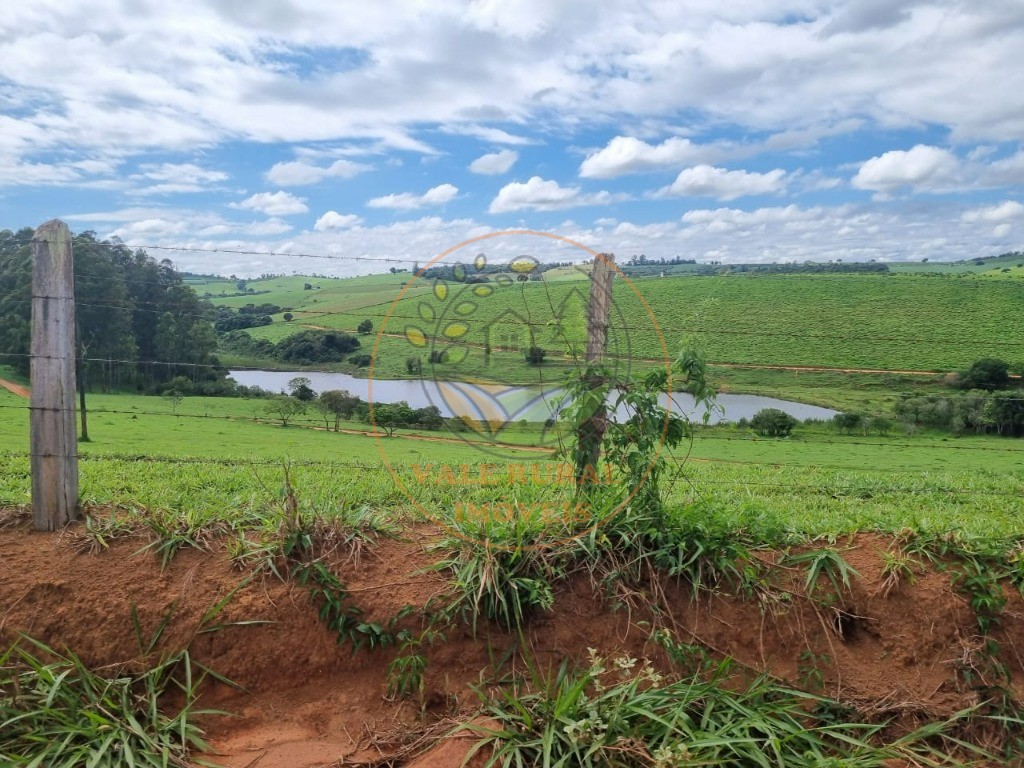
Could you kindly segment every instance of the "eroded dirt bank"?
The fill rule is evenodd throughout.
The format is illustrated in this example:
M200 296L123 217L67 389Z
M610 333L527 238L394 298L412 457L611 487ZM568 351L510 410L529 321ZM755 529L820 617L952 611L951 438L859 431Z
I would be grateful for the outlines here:
M134 605L144 636L155 631L170 616L157 648L167 651L189 646L194 658L239 685L208 684L200 705L231 711L235 717L207 717L204 723L218 763L235 768L310 768L314 766L382 764L383 758L419 752L478 709L480 700L471 687L515 666L518 638L485 625L446 628L444 641L422 648L427 664L421 701L387 699L387 665L395 656L395 647L354 652L319 620L307 588L266 575L255 576L232 565L222 541L212 541L208 552L182 548L163 568L143 537L117 541L101 552L84 551L76 534L35 534L20 522L0 531L0 639L6 646L22 632L55 648L68 648L96 667L139 663L138 637L130 616ZM523 638L541 665L584 657L588 648L668 663L650 637L656 624L671 626L682 641L700 643L716 655L734 657L742 669L771 672L797 686L827 694L873 719L889 715L909 725L949 715L979 701L969 673L980 668L981 645L975 611L948 574L929 565L886 591L882 555L893 542L868 534L838 545L858 576L838 606L805 599L806 571L778 567L774 589L745 596L715 595L694 600L687 585L664 580L640 588L660 592L669 612L659 617L599 591L581 574L558 587L553 610L533 617ZM357 559L337 556L329 563L366 621L386 626L407 606L422 607L442 598L452 585L443 573L426 570L439 556L425 547L435 539L427 529L404 541L384 540ZM992 636L999 641L1001 662L1017 695L1024 670L1019 652L1024 633L1024 608L1018 591L1004 588L1006 603ZM448 741L410 765L445 768L461 763L467 741ZM416 629L414 615L399 621Z

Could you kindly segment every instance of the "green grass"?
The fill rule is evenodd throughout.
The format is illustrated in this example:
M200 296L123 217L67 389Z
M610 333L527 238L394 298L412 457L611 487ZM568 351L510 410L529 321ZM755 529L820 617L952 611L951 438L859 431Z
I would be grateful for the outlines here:
M187 650L167 658L144 672L98 675L71 653L64 655L39 643L26 639L0 655L0 762L6 766L89 766L97 768L113 768L126 765L150 768L190 765L186 759L191 749L206 749L201 730L192 722L194 717L208 712L194 710L197 689L204 675L192 662ZM175 693L184 702L173 717L161 713L159 704Z
M365 433L356 435L323 431L324 421L313 411L296 419L285 428L264 413L265 400L255 399L200 397L183 398L175 411L169 401L162 397L95 393L88 396L90 442L80 444L80 453L85 456L117 454L230 459L309 457L329 462L358 456L361 461L380 461L380 456L370 423L343 422L340 428ZM0 388L0 444L5 450L28 451L28 402ZM401 436L453 437L446 432L433 433L400 429L393 438L386 438L389 459L401 461L416 461L437 454L436 442L411 440ZM446 457L453 461L471 461L480 458L477 450L458 441L444 444ZM525 437L510 430L508 441L530 442Z
M475 480L480 462L503 462L466 443L425 442L412 437L376 438L251 421L261 402L220 398L184 398L175 416L163 398L122 395L92 395L90 429L94 441L80 445L82 498L88 503L169 510L203 519L239 520L275 504L280 500L283 461L293 461L294 482L305 500L328 515L366 505L400 515L414 514L415 508L384 464L381 445L400 479L434 520L448 514L461 502L519 501L522 505L567 500L565 490L506 481L480 486ZM669 504L684 514L704 515L768 541L867 530L898 531L906 527L936 533L957 529L973 536L1005 538L1019 534L1024 516L1024 441L992 437L949 437L938 435L844 436L826 427L800 427L790 440L762 439L732 427L699 430L683 472L670 491ZM0 504L28 504L30 494L27 402L4 391L0 393L0 444L7 453L0 455ZM509 460L543 465L547 456L535 452L506 450ZM530 443L536 432L509 432L509 441ZM468 485L458 482L462 465L474 465ZM439 473L441 463L456 467L446 481ZM449 437L445 432L422 434Z
M1012 268L1024 261L1024 257L1019 253L1008 253L999 256L981 259L980 265L976 260L970 260L951 262L897 262L888 264L890 271L897 273L935 274L960 275L976 275L999 270L1003 268Z

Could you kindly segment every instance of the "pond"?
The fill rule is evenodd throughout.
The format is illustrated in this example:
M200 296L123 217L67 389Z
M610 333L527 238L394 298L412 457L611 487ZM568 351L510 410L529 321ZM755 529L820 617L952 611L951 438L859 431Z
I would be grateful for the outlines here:
M241 385L256 386L275 392L286 392L288 380L297 377L307 377L316 392L339 389L345 390L366 400L383 403L406 401L413 409L436 405L444 417L465 416L476 420L517 421L523 419L530 421L544 421L555 412L561 391L560 386L508 386L425 380L389 380L357 378L347 374L297 371L241 370L230 372L230 376ZM837 411L816 406L755 395L723 394L716 399L725 413L712 413L711 423L732 422L751 417L763 408L777 408L799 419L831 419ZM701 416L695 409L693 397L685 393L672 393L671 404L672 410L698 421ZM662 402L667 405L669 397L664 395Z

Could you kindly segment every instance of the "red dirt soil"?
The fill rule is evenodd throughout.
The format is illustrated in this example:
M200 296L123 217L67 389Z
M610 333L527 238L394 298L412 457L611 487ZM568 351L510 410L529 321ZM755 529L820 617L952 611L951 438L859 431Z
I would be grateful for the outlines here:
M227 710L237 717L207 717L203 723L212 747L209 758L229 768L300 768L383 764L384 757L414 768L454 768L461 764L472 738L442 739L452 726L476 715L479 701L469 686L486 678L516 639L483 625L475 639L468 627L447 632L447 641L426 649L425 718L416 702L385 700L386 666L395 656L394 648L353 653L349 644L341 646L319 621L305 589L269 576L246 581L218 544L209 552L181 550L164 570L139 537L118 542L98 554L81 552L74 529L59 535L33 533L21 522L0 531L0 641L6 646L22 632L58 649L69 648L95 668L140 662L130 614L135 605L145 634L153 631L172 608L174 613L160 644L165 652L190 646L193 658L244 687L244 691L211 682L198 705ZM800 596L803 572L784 573L782 586L793 591L792 601L765 612L757 601L724 596L694 601L685 586L661 583L682 641L696 640L756 671L768 671L797 685L806 673L806 648L819 659L824 691L865 713L898 717L908 724L948 715L976 702L975 695L958 684L957 667L979 645L972 608L952 589L947 575L926 570L885 597L881 593L881 558L890 541L867 535L851 540L844 556L860 575L846 604L847 617L840 636L830 617ZM542 665L584 656L590 646L609 656L623 653L665 662L649 639L651 618L640 611L616 610L581 577L561 587L553 611L532 620L525 636ZM359 560L330 563L368 620L384 624L405 605L421 606L449 588L443 574L421 572L439 557L424 550L435 534L420 529L407 541L383 541ZM1013 681L1024 680L1019 644L1024 637L1024 608L1020 596L1007 590L1008 601L998 638ZM217 622L266 621L197 634L204 613L235 589Z
M30 390L23 386L7 380L0 378L0 387L6 389L16 395L25 398L30 398L31 394Z

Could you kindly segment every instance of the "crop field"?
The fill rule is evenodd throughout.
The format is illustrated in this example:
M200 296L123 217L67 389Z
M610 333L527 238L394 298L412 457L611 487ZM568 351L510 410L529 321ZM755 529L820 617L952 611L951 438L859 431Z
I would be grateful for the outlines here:
M633 357L658 358L692 336L699 337L711 362L749 364L935 371L957 370L985 356L1024 357L1024 331L1006 320L1024 306L1024 281L914 275L733 275L706 277L643 278L630 285L616 280L610 349ZM440 301L425 288L392 303L397 294L394 285L375 284L373 291L348 288L333 299L325 293L299 303L294 292L281 293L279 300L293 299L295 323L351 331L362 319L372 319L377 330L400 337L411 326L447 347L466 350L465 366L474 374L481 372L484 344L500 349L509 338L520 349L533 331L535 342L557 354L567 347L556 318L578 325L587 283L568 280L496 286L487 296L475 296L471 286L452 286L450 300ZM252 335L277 340L288 333L289 323L254 330ZM380 357L385 360L401 354L388 341ZM816 318L813 333L806 330L807 317ZM519 365L518 374L530 373ZM342 283L359 284L361 278Z

